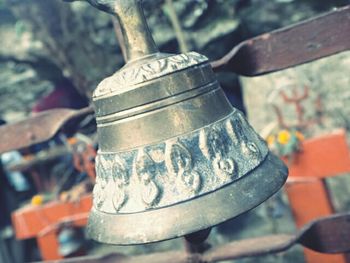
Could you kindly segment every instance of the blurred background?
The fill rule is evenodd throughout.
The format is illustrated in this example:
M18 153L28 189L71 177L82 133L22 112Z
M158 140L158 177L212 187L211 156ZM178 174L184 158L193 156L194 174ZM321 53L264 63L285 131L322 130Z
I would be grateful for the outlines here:
M88 105L93 91L99 82L119 69L124 63L111 17L82 2L67 3L59 0L0 0L0 118L3 123L12 123L42 111L55 108L71 108L78 109ZM241 41L349 4L348 0L319 1L312 0L144 0L144 7L148 22L156 42L162 52L176 53L194 50L207 56L212 60L219 59ZM256 130L262 134L277 154L287 155L296 150L295 145L281 153L281 149L275 146L274 140L279 140L281 129L277 112L282 112L286 122L296 120L295 107L286 103L276 92L292 86L300 93L307 91L309 96L304 103L303 119L311 124L303 128L298 140L302 140L330 133L336 129L343 128L349 137L350 128L350 73L350 53L346 52L316 62L260 77L250 78L239 78L233 73L217 74L220 82L233 104L247 114L249 120ZM2 156L4 176L1 180L1 204L0 217L4 217L0 224L1 240L2 262L21 262L43 259L34 236L16 242L10 216L11 212L27 204L39 206L56 199L77 201L86 193L91 191L90 175L91 169L79 169L75 159L89 154L93 155L97 148L95 121L91 118L83 121L78 133L69 130L44 144ZM278 195L249 213L215 228L209 239L210 244L221 244L233 240L276 233L291 233L297 229L287 197L282 190ZM99 254L113 252L136 254L183 248L181 239L143 246L127 247L104 246L85 239L83 232L66 228L59 235L61 249L65 242L73 244L68 254L81 253L82 246L85 254ZM346 175L325 180L334 211L342 212L350 209L350 178ZM304 262L303 250L298 247L285 253L252 259L237 260L233 262ZM20 166L26 161L40 158L39 164ZM287 140L294 131L288 131ZM180 22L180 28L176 27L176 21Z

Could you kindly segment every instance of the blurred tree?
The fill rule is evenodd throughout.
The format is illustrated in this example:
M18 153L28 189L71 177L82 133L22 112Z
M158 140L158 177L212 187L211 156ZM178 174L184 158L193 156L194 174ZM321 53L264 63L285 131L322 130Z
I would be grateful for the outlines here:
M98 43L94 37L96 34L95 29L85 22L84 13L75 12L69 4L58 1L36 0L19 1L15 0L4 0L17 19L23 22L28 29L33 33L33 37L41 42L42 49L30 52L30 56L24 60L13 56L13 61L26 63L33 67L41 78L46 79L55 83L62 78L70 80L76 89L85 96L90 97L93 90L98 82L107 74L112 72L122 60L115 51L115 60L111 59L111 50L106 49L103 43ZM115 48L117 51L117 44L114 40ZM2 57L9 59L10 57Z

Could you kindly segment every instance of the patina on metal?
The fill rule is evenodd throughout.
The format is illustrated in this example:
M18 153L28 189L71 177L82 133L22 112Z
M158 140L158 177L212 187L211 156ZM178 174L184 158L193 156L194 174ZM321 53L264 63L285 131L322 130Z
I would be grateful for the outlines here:
M246 76L255 76L277 71L312 61L344 51L350 50L350 38L347 32L350 32L350 6L346 6L314 18L283 28L267 33L245 41L236 46L226 55L222 58L212 63L213 68L218 71L230 71Z
M141 6L141 0L116 0L114 1L93 1L94 5L115 15L119 25L127 62L123 68L110 77L102 81L96 89L93 96L99 139L99 150L96 160L97 179L93 192L93 205L88 224L88 233L94 239L101 242L113 244L137 244L160 241L181 236L205 229L241 214L263 202L283 185L287 176L287 170L281 161L270 153L265 143L252 128L241 113L231 106L216 79L207 58L195 52L179 55L160 53L155 45L148 28Z
M22 121L8 125L0 126L1 141L0 146L0 154L6 152L19 149L40 143L48 140L57 134L58 131L68 123L73 124L69 121L75 121L76 126L78 126L79 122L78 120L90 114L93 114L93 107L87 107L80 110L64 109L56 109L45 111Z

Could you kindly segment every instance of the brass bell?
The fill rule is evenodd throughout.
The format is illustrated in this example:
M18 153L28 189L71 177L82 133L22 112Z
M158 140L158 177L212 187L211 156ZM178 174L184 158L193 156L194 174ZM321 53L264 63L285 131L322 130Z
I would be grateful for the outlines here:
M108 11L115 14L119 23L125 48L126 65L112 76L102 81L94 92L93 99L98 127L99 151L96 160L97 179L93 192L93 205L88 224L88 233L94 239L103 243L120 244L139 244L164 240L189 234L218 224L247 211L260 204L277 191L284 183L287 177L287 169L279 159L270 153L265 143L248 123L243 115L229 103L214 74L207 58L195 52L178 55L159 53L148 28L139 0L115 0Z

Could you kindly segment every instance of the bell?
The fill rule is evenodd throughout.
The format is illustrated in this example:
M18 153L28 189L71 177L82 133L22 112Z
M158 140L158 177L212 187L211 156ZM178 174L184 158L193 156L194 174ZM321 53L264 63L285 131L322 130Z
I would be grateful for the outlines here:
M115 0L112 11L116 14L125 48L126 65L113 75L102 81L94 92L93 99L98 127L99 149L96 161L97 178L93 193L93 205L88 224L88 233L93 239L105 243L125 245L161 241L185 235L211 227L241 214L260 204L281 188L287 177L288 171L282 162L270 153L265 143L248 123L242 113L231 106L219 84L206 57L195 52L179 55L159 53L148 28L139 0Z

